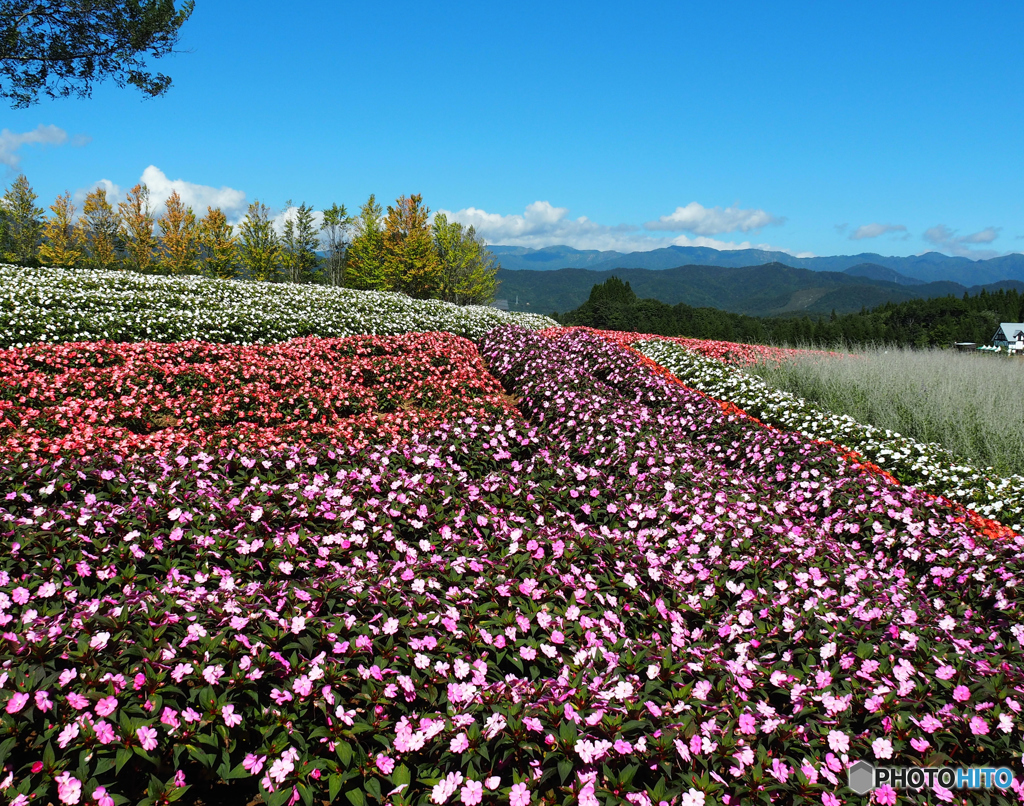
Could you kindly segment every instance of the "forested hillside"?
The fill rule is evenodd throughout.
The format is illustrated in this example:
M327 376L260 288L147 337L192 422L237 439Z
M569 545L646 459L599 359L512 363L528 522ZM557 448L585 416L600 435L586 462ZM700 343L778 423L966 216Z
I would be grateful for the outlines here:
M1024 296L1015 289L1001 289L992 293L983 289L979 293L885 304L855 313L817 316L752 317L707 307L693 307L681 303L673 306L656 300L639 298L628 283L614 277L594 287L587 302L578 308L557 317L562 323L629 332L755 343L819 344L828 345L843 342L852 345L884 342L912 346L948 346L957 341L989 342L1001 321L1024 321Z

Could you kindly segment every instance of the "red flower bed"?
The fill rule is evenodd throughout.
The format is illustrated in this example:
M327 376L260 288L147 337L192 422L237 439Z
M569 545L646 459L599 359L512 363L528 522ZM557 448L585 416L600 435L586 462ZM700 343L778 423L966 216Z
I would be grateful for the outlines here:
M812 352L824 352L775 347L763 345L735 343L731 342L667 336L616 331L605 331L584 327L548 328L540 332L549 335L568 329L590 331L598 334L605 339L627 347L639 341L656 339L672 342L705 356L717 359L725 363L743 366L767 359L780 360L788 356Z
M86 455L102 450L127 455L167 451L187 446L249 450L310 444L363 445L372 442L392 443L413 432L425 431L448 419L498 410L514 412L498 383L485 371L473 343L445 332L324 339L307 337L276 345L250 347L196 342L118 344L110 342L78 343L0 350L0 451L9 456Z

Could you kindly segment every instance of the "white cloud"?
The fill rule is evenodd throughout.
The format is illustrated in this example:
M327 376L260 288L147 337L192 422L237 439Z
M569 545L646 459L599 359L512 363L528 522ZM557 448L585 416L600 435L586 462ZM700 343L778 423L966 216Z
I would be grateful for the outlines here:
M644 226L646 230L659 231L676 231L689 232L699 236L710 236L732 232L747 232L757 230L769 225L782 225L786 219L777 217L763 210L742 209L735 205L724 209L720 207L706 208L695 201L683 207L677 207L672 214L660 217L658 221L647 222Z
M245 215L248 204L245 192L224 186L219 188L197 184L180 179L171 180L156 166L150 165L143 172L139 181L147 186L150 196L150 203L155 215L159 217L164 211L165 201L176 190L185 205L191 207L199 219L206 214L207 207L219 207L225 214L230 224L237 224ZM98 187L105 188L107 201L115 206L126 198L128 188L120 186L108 179L101 179L84 188L80 188L73 193L73 200L80 208L87 195Z
M639 227L630 224L608 225L597 223L584 216L574 219L570 218L568 208L557 207L546 201L537 201L528 205L522 214L503 215L472 207L456 211L438 210L450 219L473 227L488 243L533 248L541 248L554 245L565 245L579 249L609 250L622 252L645 251L672 246L700 246L723 250L746 249L760 249L774 251L791 251L767 244L735 243L702 236L653 237L641 232Z
M859 240L879 237L884 234L895 232L907 232L907 227L903 225L886 224L876 223L870 223L859 227L849 235L849 240Z
M140 180L149 190L151 203L156 210L161 211L167 198L176 190L185 205L191 207L198 217L205 215L207 207L220 208L230 221L237 221L244 217L248 205L245 192L224 186L217 188L210 186L197 184L180 179L170 180L157 166L151 165L144 170Z
M284 233L285 224L288 220L295 221L297 216L298 210L298 206L291 206L272 217L272 224L275 230L279 235ZM322 224L323 220L323 211L312 211L313 223L318 232ZM245 218L243 213L242 218Z
M86 187L77 189L72 195L73 201L80 211L86 197L96 189L101 187L105 190L107 202L116 207L118 203L124 200L125 196L124 190L118 185L107 179L101 179Z
M926 230L923 236L925 240L953 255L968 257L974 259L985 259L997 256L999 252L991 250L977 249L971 247L977 244L990 244L998 237L1002 228L991 226L977 232L962 236L956 236L956 231L943 224L939 224Z
M54 125L46 125L40 124L36 129L28 132L20 133L13 132L7 129L0 130L0 164L7 165L10 171L15 171L20 167L21 155L17 152L25 145L31 144L40 145L62 145L68 141L68 135L66 131ZM79 146L84 145L90 140L86 136L76 135L72 140L72 145Z

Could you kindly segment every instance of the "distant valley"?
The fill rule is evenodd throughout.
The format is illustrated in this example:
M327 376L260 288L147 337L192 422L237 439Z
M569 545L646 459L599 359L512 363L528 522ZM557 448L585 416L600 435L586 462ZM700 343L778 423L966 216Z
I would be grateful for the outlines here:
M623 268L661 270L687 266L742 268L776 263L817 272L845 272L851 268L868 266L869 276L877 280L888 279L896 284L923 284L944 281L957 283L967 288L1010 280L1024 281L1024 254L1014 254L978 261L931 252L920 255L903 257L865 253L854 255L800 258L787 253L751 249L741 250L719 250L703 247L671 247L627 254L611 251L579 250L566 246L552 246L541 249L497 245L488 247L505 270L553 271L566 268L585 269L602 272ZM881 276L884 269L894 273L892 279Z
M609 261L602 260L587 268L565 268L541 270L511 270L503 267L498 273L498 297L507 300L510 309L540 313L565 312L576 308L588 299L593 286L615 276L629 284L638 297L656 299L671 305L682 303L695 307L710 307L751 316L804 315L812 316L849 313L891 302L979 293L983 288L992 291L1002 288L1024 290L1024 271L1020 278L968 284L951 281L925 281L878 263L858 261L843 271L810 270L777 262L764 265L729 266L721 265L687 265L659 268L597 268ZM504 267L507 258L497 251L506 247L491 247ZM736 254L719 251L719 256Z

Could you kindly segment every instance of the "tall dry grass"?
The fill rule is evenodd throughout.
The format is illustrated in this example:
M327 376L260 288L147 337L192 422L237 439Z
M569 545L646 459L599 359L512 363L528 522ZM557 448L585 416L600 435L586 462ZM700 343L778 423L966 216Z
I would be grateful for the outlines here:
M762 362L748 369L768 382L839 414L847 414L859 422L892 430L919 441L938 443L975 466L991 466L1001 473L1024 473L1024 359L936 349L878 347L839 357L810 352L781 362Z

